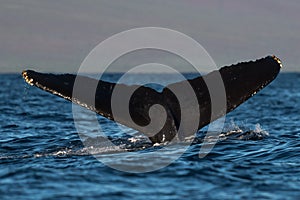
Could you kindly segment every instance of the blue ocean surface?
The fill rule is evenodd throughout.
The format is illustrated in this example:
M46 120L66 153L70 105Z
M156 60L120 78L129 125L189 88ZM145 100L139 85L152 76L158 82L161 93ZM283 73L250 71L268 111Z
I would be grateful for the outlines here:
M0 199L150 199L228 199L299 199L300 193L300 74L294 73L281 73L274 82L238 108L226 116L225 127L212 151L205 158L199 158L199 151L203 143L203 136L205 129L199 131L194 141L185 153L168 166L149 173L130 173L117 170L105 165L89 152L92 148L96 154L104 156L108 163L121 162L114 159L114 154L123 155L115 149L95 148L92 140L83 144L74 123L71 103L41 90L30 86L24 82L20 74L0 74ZM164 146L152 146L146 140L136 133L129 137L116 131L115 124L99 116L98 121L111 133L110 138L120 149L125 148L131 151L143 153L156 151ZM136 163L127 162L118 164L143 167L143 163ZM87 127L87 132L92 135L95 127ZM162 162L167 154L160 157ZM178 147L185 144L173 144ZM113 75L106 78L113 80ZM89 137L84 140L89 141Z

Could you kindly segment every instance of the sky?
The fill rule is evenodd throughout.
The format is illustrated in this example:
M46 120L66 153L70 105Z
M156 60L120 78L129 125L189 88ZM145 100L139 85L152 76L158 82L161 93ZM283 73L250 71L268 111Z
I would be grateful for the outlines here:
M161 27L179 31L193 38L204 47L219 67L243 61L252 60L274 54L282 60L284 66L283 71L300 71L300 60L299 56L300 50L300 0L225 0L209 0L205 1L195 0L84 0L0 0L0 73L13 72L19 72L28 68L40 71L68 73L76 72L85 58L96 45L113 35L126 30L142 27Z

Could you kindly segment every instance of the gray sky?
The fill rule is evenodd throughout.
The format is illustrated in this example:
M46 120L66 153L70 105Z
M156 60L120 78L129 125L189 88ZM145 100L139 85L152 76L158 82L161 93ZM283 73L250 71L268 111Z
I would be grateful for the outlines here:
M186 34L198 41L210 54L218 66L228 65L240 61L259 58L271 54L277 55L283 62L285 71L300 71L300 60L299 55L300 49L300 0L225 0L209 0L205 1L195 0L68 0L0 0L0 72L19 72L25 69L30 68L41 71L66 72L76 72L84 58L97 44L116 33L130 29L140 27L150 26L170 28Z

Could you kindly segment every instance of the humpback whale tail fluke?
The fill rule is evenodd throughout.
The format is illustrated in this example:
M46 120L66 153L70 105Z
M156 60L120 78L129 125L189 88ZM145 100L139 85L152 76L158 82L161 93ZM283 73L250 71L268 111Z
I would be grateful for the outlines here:
M282 66L281 61L275 56L269 56L255 61L244 62L234 65L221 68L206 75L168 85L160 92L145 86L128 85L112 83L83 76L68 74L53 74L41 73L30 70L23 71L22 74L26 82L41 89L80 105L97 113L107 118L118 122L122 124L140 131L146 134L153 143L158 143L166 141L171 141L179 132L180 123L189 121L195 115L183 116L179 101L169 88L179 88L185 84L189 84L192 88L196 97L197 105L193 104L183 108L192 111L197 111L200 117L197 125L197 129L201 128L229 112L233 110L266 86L276 78ZM129 106L130 119L121 116L117 118L113 115L111 99L112 101L113 92L116 87L122 91L127 91L136 88L130 99ZM165 122L160 130L154 134L144 128L151 123L151 118L149 112L150 108L157 104L163 107L166 115ZM214 111L212 108L212 96L207 82L213 83L218 74L221 78L225 92L225 107L214 106ZM192 136L197 130L183 131L182 136ZM72 91L75 85L77 87L76 92ZM85 84L76 84L76 81ZM215 96L219 96L217 91Z

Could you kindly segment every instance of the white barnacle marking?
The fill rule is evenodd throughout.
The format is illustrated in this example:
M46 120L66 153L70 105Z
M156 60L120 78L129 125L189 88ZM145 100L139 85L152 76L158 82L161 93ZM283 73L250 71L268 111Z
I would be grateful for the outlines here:
M276 62L280 65L281 69L283 67L282 63L280 59L274 55L271 57L276 61L278 61Z
M165 142L166 136L165 138L165 134L161 135L163 136L162 141L163 142Z
M33 83L33 79L31 78L30 80L29 78L26 71L24 73L23 71L23 76L25 80L29 85L33 86L34 84Z

